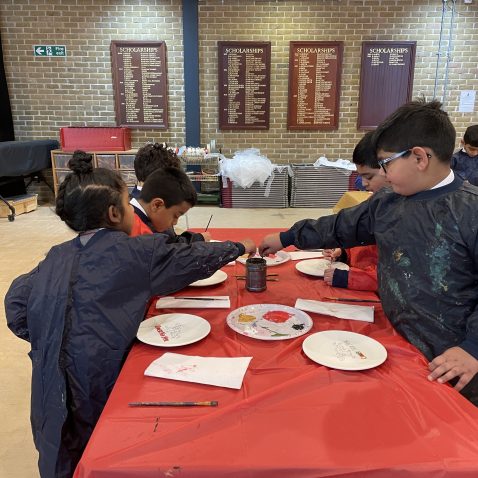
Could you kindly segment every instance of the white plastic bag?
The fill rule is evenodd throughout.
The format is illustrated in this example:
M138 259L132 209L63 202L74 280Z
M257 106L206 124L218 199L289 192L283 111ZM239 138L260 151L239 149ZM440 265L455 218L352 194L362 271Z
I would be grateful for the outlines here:
M322 156L312 165L316 168L323 166L336 168L339 169L351 171L356 171L356 165L352 162L348 160L340 159L335 160L337 161L332 161L328 160L326 156Z
M267 179L271 176L274 166L268 158L260 154L259 150L255 148L251 148L245 150L237 151L231 159L223 157L219 162L220 171L222 176L230 179L234 184L244 188L248 188L252 186L255 181L259 182L263 185Z

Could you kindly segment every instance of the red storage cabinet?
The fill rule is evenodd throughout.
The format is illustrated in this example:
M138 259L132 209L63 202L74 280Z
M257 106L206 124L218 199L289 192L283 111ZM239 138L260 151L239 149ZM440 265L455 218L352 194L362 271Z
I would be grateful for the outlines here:
M131 149L131 129L123 127L61 127L60 134L61 150L71 152L78 149L86 151L125 151Z

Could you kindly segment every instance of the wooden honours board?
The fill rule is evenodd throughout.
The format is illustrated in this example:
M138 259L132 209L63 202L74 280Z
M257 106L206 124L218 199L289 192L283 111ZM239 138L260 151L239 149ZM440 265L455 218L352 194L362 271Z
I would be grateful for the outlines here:
M116 121L117 125L141 128L157 128L166 129L168 125L167 72L166 61L166 42L128 41L111 41L112 68L115 103Z
M271 42L218 42L219 128L224 129L246 130L253 129L268 129L270 112L270 76Z
M343 42L324 42L316 41L304 42L294 41L290 42L289 73L288 126L288 130L331 130L338 129L341 74L343 51Z
M403 41L399 42L390 41L384 42L371 42L362 43L361 71L358 128L363 129L373 129L400 106L411 100L413 83L416 43Z

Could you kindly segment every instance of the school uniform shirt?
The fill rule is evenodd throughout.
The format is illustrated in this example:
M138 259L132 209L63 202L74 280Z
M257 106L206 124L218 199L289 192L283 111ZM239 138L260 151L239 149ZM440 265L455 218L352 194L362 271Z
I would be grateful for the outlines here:
M378 250L378 274L379 292L384 311L394 327L430 360L454 346L460 347L478 359L478 188L463 182L456 175L451 183L407 197L399 195L388 189L383 189L375 194L368 200L352 208L344 209L337 214L314 220L299 221L290 230L280 234L281 242L285 247L293 244L300 249L319 248L351 247L376 243ZM462 393L478 405L478 385L476 376Z
M478 186L478 155L473 157L469 156L464 149L462 149L454 153L452 157L451 163L451 167L458 176L464 180L468 180L472 184Z
M80 237L53 247L42 262L31 272L17 278L12 284L5 298L6 317L9 328L19 337L31 342L32 376L31 421L34 441L39 453L39 467L42 478L67 478L71 477L114 384L144 316L148 301L153 295L167 295L177 291L197 280L207 278L218 269L246 252L242 244L231 242L216 243L168 244L166 235L156 234L130 238L122 232L104 229L95 233L86 244L82 244Z
M144 234L149 234L157 232L146 212L137 199L132 198L130 203L133 207L135 213L133 227L130 236L133 237ZM189 243L199 241L204 241L203 234L186 231L179 235L176 233L173 227L172 227L164 231L161 233L168 235L170 243L175 242Z
M377 250L374 244L369 246L361 246L348 249L345 251L344 258L339 258L339 260L345 262L350 266L349 270L334 269L332 282L332 286L357 290L376 291L378 287L377 278Z

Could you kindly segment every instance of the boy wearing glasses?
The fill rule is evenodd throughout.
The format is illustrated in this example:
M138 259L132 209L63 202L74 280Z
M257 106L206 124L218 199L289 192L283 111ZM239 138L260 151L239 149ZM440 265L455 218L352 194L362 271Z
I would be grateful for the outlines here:
M466 397L478 406L478 257L478 188L464 182L449 168L457 133L438 101L427 102L412 102L400 107L377 128L373 137L381 172L390 183L392 190L385 188L375 194L367 201L352 208L342 210L336 215L298 222L287 231L265 237L259 249L262 254L272 253L291 244L303 249L312 248L350 247L376 243L379 253L379 291L384 311L395 328L424 354L430 362L428 380L443 383L450 382Z

